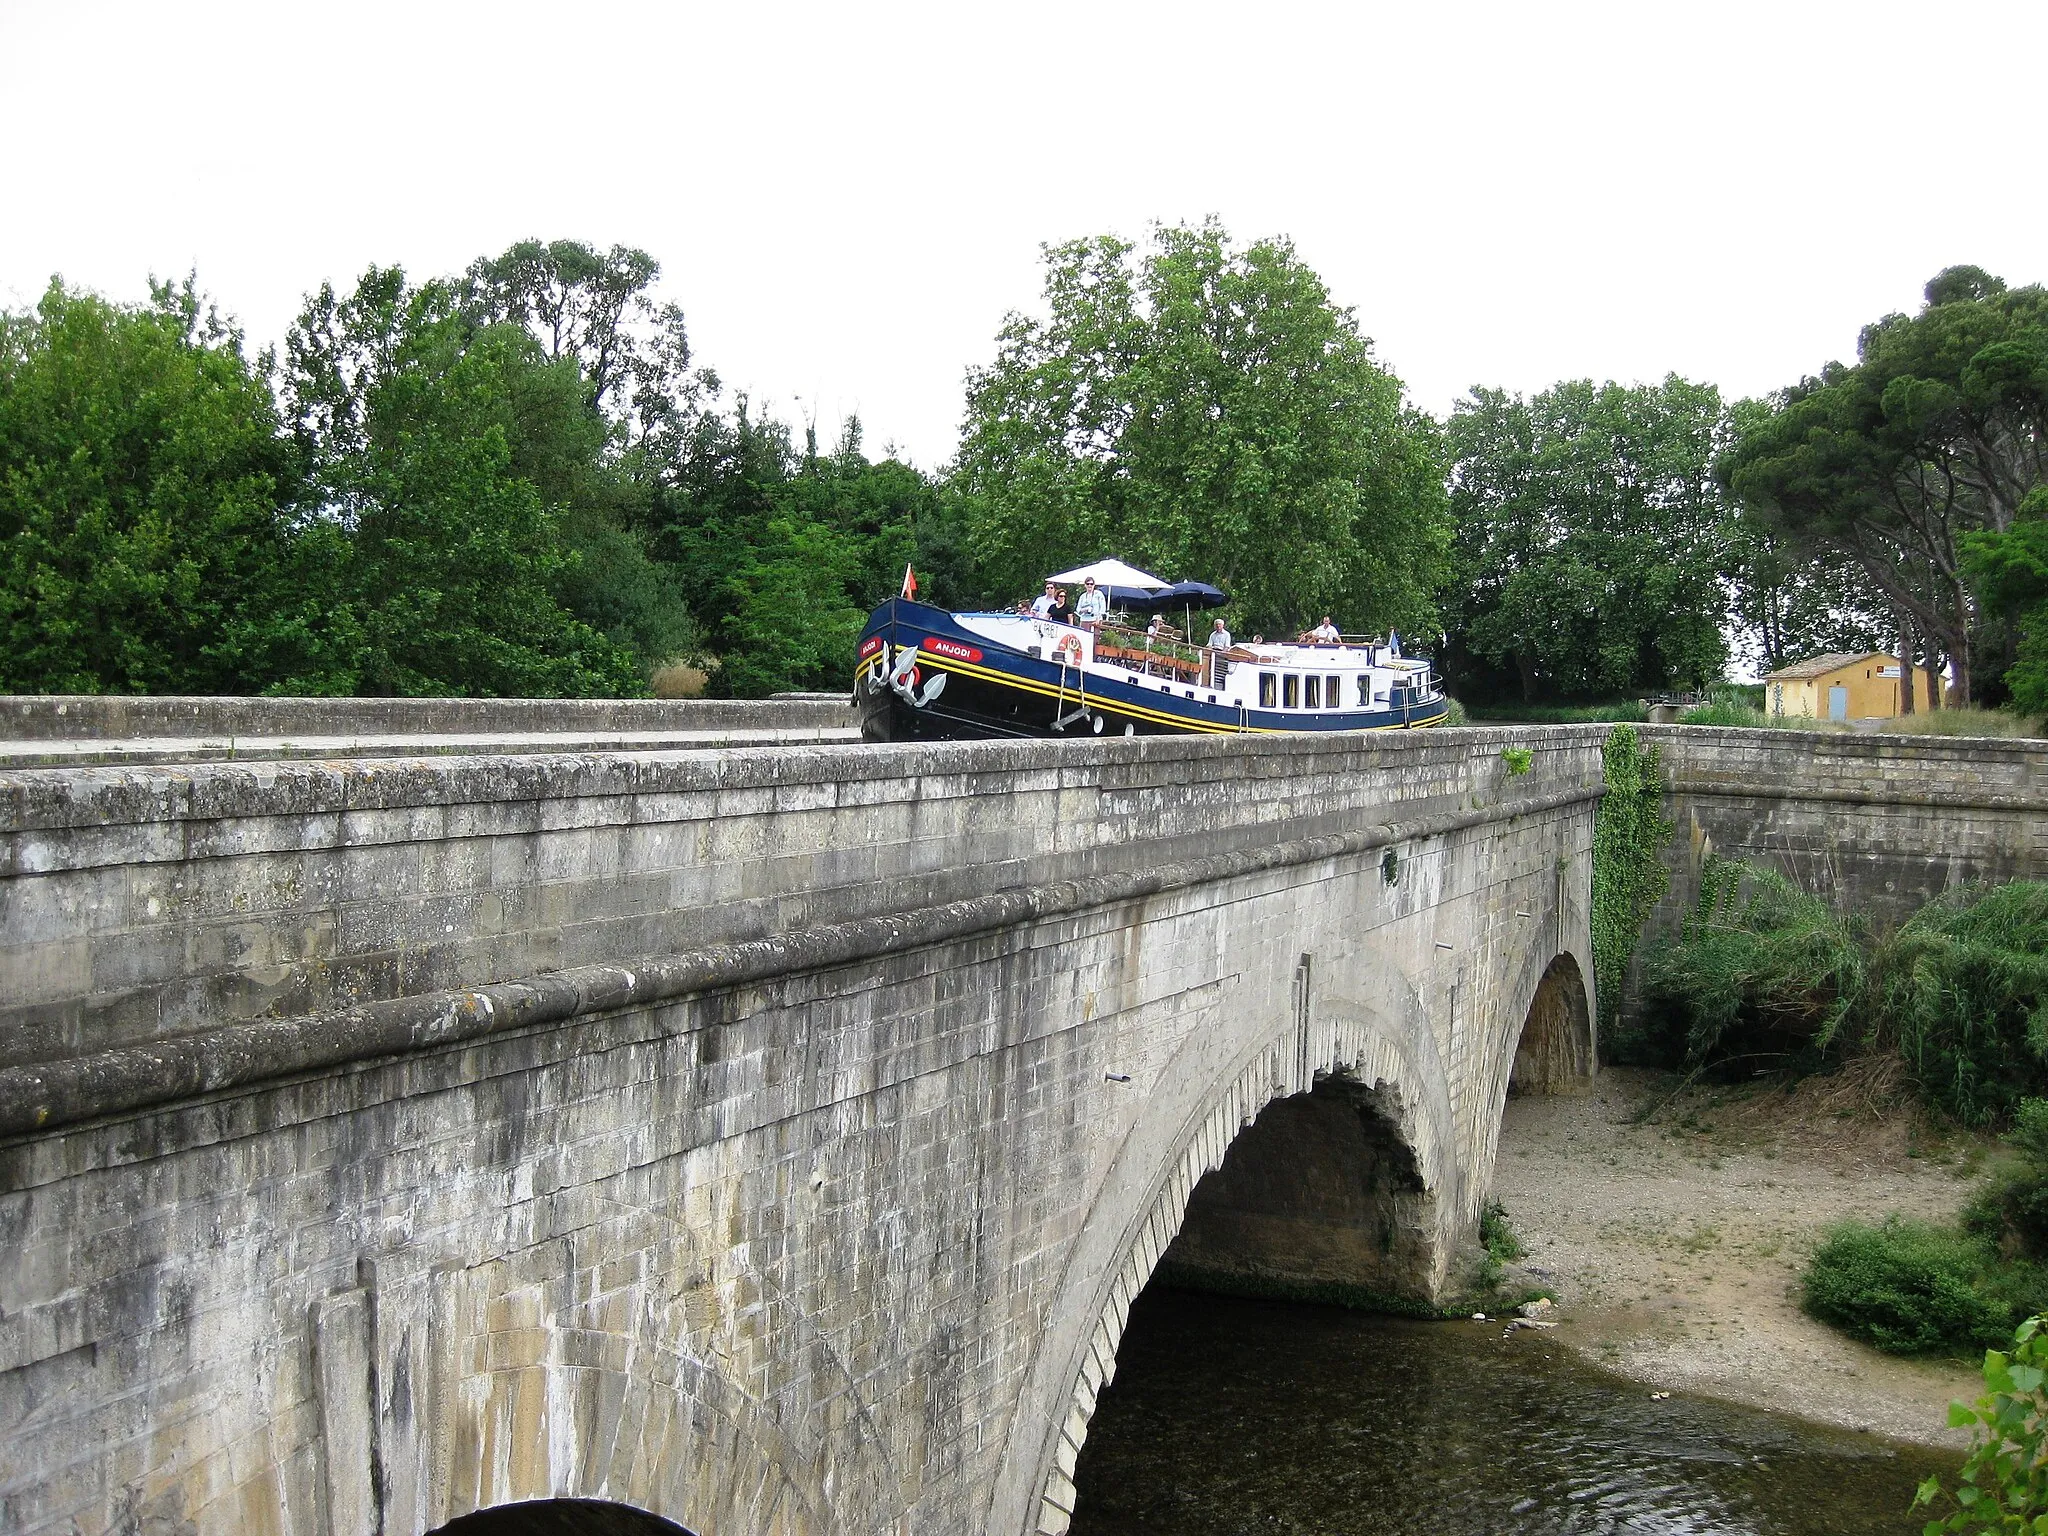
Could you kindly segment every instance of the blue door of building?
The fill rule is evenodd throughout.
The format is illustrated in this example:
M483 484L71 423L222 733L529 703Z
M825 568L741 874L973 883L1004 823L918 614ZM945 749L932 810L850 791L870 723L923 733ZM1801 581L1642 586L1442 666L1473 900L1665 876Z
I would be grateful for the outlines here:
M1828 718L1832 721L1846 722L1848 715L1848 691L1845 685L1838 685L1828 687Z

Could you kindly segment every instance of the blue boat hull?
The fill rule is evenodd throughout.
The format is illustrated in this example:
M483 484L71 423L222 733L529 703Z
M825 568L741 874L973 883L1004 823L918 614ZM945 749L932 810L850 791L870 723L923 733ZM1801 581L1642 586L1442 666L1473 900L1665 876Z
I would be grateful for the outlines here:
M1208 691L1153 679L1128 680L1094 673L1079 687L1079 671L1002 646L961 627L946 610L898 598L875 610L862 633L853 693L866 739L877 741L1090 735L1205 734L1288 731L1348 731L1422 728L1443 723L1449 705L1442 697L1376 710L1265 710L1209 701Z

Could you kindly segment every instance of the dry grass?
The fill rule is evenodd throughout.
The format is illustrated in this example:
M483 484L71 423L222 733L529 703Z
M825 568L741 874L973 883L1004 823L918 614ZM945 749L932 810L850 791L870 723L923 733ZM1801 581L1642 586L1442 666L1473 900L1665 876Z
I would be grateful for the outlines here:
M1898 1171L1914 1165L1956 1166L1958 1176L1974 1175L1997 1149L1994 1139L1933 1118L1917 1103L1900 1057L1888 1050L1854 1057L1832 1072L1801 1077L1780 1073L1761 1075L1742 1084L1704 1084L1689 1088L1661 1105L1651 1121L1699 1154L1711 1157L1734 1151L1793 1156L1844 1173L1879 1170Z
M650 681L652 695L659 699L681 699L702 697L709 682L709 673L706 668L681 661L673 661L654 669Z
M1916 712L1913 716L1896 716L1881 728L1888 733L1965 737L2037 738L2044 734L2042 721L2006 711L1974 708L1945 708L1941 710Z

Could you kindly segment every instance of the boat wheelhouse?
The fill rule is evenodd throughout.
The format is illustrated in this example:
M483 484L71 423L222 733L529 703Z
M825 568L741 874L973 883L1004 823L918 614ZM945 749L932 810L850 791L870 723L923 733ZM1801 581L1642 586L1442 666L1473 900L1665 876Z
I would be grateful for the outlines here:
M896 597L872 612L860 638L854 692L865 738L878 741L1026 736L1410 729L1441 724L1449 702L1427 659L1401 657L1393 645L1366 640L1201 647L1113 623L1080 626L1016 613L952 612Z

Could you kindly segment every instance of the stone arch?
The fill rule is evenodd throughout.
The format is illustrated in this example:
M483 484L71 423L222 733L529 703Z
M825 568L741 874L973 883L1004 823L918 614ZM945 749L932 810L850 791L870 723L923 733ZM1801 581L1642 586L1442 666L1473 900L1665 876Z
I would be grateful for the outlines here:
M633 1506L603 1500L550 1499L495 1506L458 1517L437 1528L428 1536L696 1536L687 1528Z
M1575 1092L1587 1086L1597 1069L1591 1007L1587 988L1577 959L1568 950L1553 957L1544 970L1529 1003L1508 1060L1507 1094Z
M1053 1431L1048 1439L1032 1432L1027 1417L1041 1397L1028 1387L1019 1404L1020 1420L995 1491L995 1520L1004 1521L1005 1487L1021 1476L1031 1478L1024 1530L1056 1536L1067 1531L1074 1503L1073 1472L1100 1390L1114 1377L1116 1354L1132 1305L1185 1225L1195 1190L1272 1104L1325 1092L1332 1098L1367 1101L1397 1139L1418 1205L1431 1213L1414 1247L1424 1250L1425 1290L1439 1286L1448 1268L1461 1191L1448 1079L1415 988L1391 966L1369 977L1380 1007L1335 998L1311 1009L1305 964L1296 974L1294 1019L1268 1032L1221 1072L1199 1072L1200 1032L1170 1062L1160 1081L1171 1084L1181 1069L1212 1086L1191 1105L1166 1097L1139 1119L1103 1187L1112 1195L1097 1207L1072 1253L1064 1294L1090 1326L1071 1350L1048 1348L1035 1371L1058 1371L1043 1387L1069 1389L1048 1405ZM1101 1207L1111 1203L1130 1213L1113 1239L1104 1229L1117 1219ZM1164 1140L1167 1153L1149 1168L1133 1167ZM1106 1249L1099 1269L1088 1263L1090 1238ZM1135 1185L1148 1192L1142 1201L1115 1198ZM1157 1123L1169 1115L1179 1117L1172 1130Z
M856 1528L871 1510L888 1507L901 1483L862 1392L803 1307L750 1265L714 1273L680 1225L660 1210L617 1205L597 1231L628 1283L607 1294L565 1298L566 1282L536 1283L561 1243L544 1244L447 1276L452 1288L419 1354L393 1364L424 1389L411 1417L420 1433L386 1449L387 1473L395 1450L424 1494L415 1528L548 1500L629 1507L702 1536L803 1536ZM781 1333L813 1370L841 1386L829 1412L790 1419L775 1400L749 1389L759 1379L765 1343L758 1333L724 1327L721 1296L735 1291L771 1294L782 1307Z
M453 1536L516 1536L513 1526L462 1524L466 1520L553 1504L627 1509L660 1525L532 1525L517 1529L532 1536L649 1536L679 1528L698 1536L800 1536L846 1528L842 1513L825 1497L815 1454L807 1456L776 1428L771 1414L709 1364L671 1350L637 1345L623 1369L561 1364L497 1371L464 1380L461 1391L477 1431L476 1486L454 1500L472 1507L443 1526ZM503 1441L537 1434L551 1464L522 1468L518 1445L508 1457ZM588 1346L616 1351L616 1342L590 1337ZM586 1353L570 1340L570 1354Z

